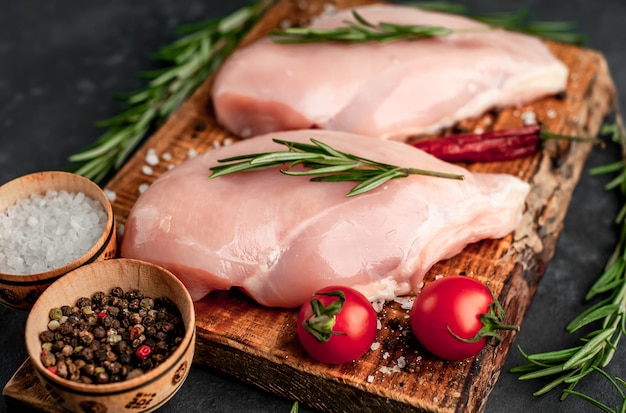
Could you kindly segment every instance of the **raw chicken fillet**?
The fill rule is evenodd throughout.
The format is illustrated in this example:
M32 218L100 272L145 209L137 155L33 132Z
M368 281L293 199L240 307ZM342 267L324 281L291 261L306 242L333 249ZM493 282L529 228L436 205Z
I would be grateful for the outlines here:
M442 161L406 144L343 133L317 130L304 130L259 136L208 152L187 161L161 176L140 196L128 217L121 247L121 256L146 260L166 267L181 279L196 301L216 289L240 288L260 304L275 307L295 307L304 303L317 289L331 284L352 286L364 293L370 300L387 299L417 291L424 275L435 263L458 253L468 244L482 239L503 237L515 229L521 218L529 185L510 175L473 173L463 168ZM418 175L396 179L361 195L345 197L355 182L312 182L306 177L285 176L275 168L209 179L210 167L218 164L217 160L238 155L284 150L284 146L273 142L272 138L303 142L315 138L341 151L389 164L460 174L464 175L464 181Z
M229 131L244 138L275 131L314 128L349 132L389 139L405 140L409 136L432 133L466 118L476 117L491 109L521 105L564 90L568 74L566 66L554 56L545 44L536 37L502 30L488 30L484 24L461 16L425 11L413 7L396 5L372 5L357 8L359 14L373 23L384 22L400 24L438 26L457 30L456 34L423 40L408 41L372 42L351 45L334 43L296 44L277 44L268 38L264 38L234 53L224 64L217 76L213 88L213 103L218 119ZM345 26L344 20L354 20L350 9L317 18L310 27L325 28Z

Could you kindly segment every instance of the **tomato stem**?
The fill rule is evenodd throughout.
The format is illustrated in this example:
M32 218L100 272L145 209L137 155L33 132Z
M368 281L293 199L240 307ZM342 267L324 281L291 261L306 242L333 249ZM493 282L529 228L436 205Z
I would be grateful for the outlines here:
M320 342L327 342L333 334L346 334L343 332L332 331L336 321L336 317L342 309L345 302L345 294L339 290L327 292L319 292L314 295L337 297L338 298L325 307L317 298L313 298L310 302L314 315L307 320L303 320L302 324L305 330L311 334Z
M467 343L474 343L486 338L487 344L493 347L498 346L502 340L502 338L498 332L498 330L510 330L519 331L519 326L515 325L510 325L504 324L505 312L494 293L489 287L488 283L485 284L492 297L493 301L490 305L488 312L480 315L480 320L483 326L476 334L473 338L467 339L461 337L454 333L448 325L447 328L450 334L460 341Z

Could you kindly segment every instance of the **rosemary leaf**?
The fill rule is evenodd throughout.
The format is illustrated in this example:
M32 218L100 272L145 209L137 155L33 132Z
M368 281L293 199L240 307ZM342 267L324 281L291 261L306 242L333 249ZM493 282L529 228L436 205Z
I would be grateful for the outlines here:
M406 177L408 174L402 172L400 168L395 168L390 170L389 170L365 180L355 186L348 192L347 196L350 197L362 194L380 186L389 181L396 178Z
M597 308L593 308L593 311L586 311L582 313L567 325L566 330L570 333L572 333L587 325L596 321L601 320L614 313L619 309L619 304L609 304Z
M585 394L571 390L567 389L563 391L568 394L574 395L590 403L595 407L607 413L616 413L616 411L607 405Z

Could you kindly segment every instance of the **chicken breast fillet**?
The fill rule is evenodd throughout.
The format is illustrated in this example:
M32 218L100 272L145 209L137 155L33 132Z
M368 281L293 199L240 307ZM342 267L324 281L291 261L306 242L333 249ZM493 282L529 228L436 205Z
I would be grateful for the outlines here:
M166 267L179 277L196 301L215 289L241 288L260 304L275 307L296 307L305 302L317 289L331 284L352 286L364 293L370 300L387 299L417 291L424 275L434 263L459 253L467 244L486 238L500 238L514 230L521 217L530 185L510 175L475 173L437 159L406 144L343 133L317 130L305 130L259 136L208 152L187 161L161 176L139 198L130 213L125 228L121 249L121 256L146 260ZM315 138L338 150L385 163L464 175L464 181L416 175L393 180L369 192L352 197L345 196L356 182L312 182L306 177L285 176L275 168L209 179L209 168L218 164L218 159L247 154L281 150L286 147L273 142L272 138L303 142Z
M264 38L236 52L226 61L215 79L212 98L217 116L222 125L238 136L247 137L282 130L317 128L402 140L409 136L433 132L467 118L476 117L493 108L520 105L565 90L568 73L566 66L555 57L542 41L531 36L500 30L488 30L484 24L461 16L425 11L413 7L396 5L370 5L355 9L365 18L373 23L386 22L399 24L438 26L458 30L456 34L424 40L410 41L371 42L351 45L331 43L284 45ZM316 19L310 27L325 28L345 26L344 20L354 20L350 9Z

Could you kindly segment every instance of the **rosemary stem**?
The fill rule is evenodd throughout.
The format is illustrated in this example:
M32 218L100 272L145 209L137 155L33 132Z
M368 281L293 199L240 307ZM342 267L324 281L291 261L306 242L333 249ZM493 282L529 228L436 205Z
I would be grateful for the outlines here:
M404 168L400 169L408 175L412 174L416 174L435 177L458 180L463 180L465 175L458 174L448 173L436 171L420 169L418 168Z

